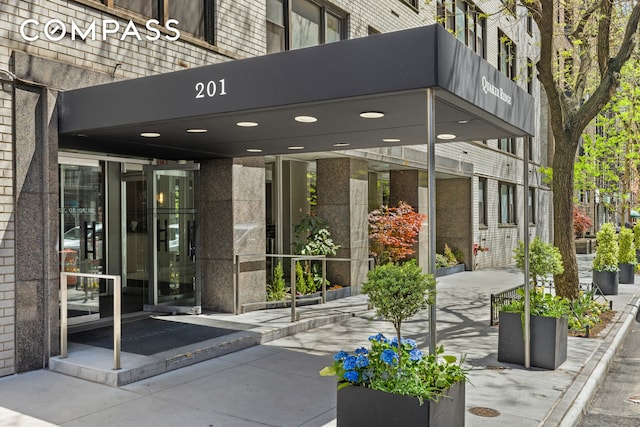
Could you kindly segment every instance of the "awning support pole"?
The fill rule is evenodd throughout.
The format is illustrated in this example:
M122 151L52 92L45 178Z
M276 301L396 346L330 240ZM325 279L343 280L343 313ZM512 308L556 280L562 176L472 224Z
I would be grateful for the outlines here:
M524 246L524 286L525 294L524 298L525 302L524 307L524 326L523 330L524 346L524 368L530 368L530 292L529 269L529 225L530 221L529 214L529 146L530 142L528 137L524 137L523 170L523 188L524 226L523 244Z
M436 212L435 205L436 193L435 164L435 93L433 89L429 88L426 93L427 103L427 134L428 156L428 195L429 199L428 208L428 271L435 279L436 265L435 259L436 251ZM429 348L430 354L436 354L437 339L436 320L436 295L434 295L433 302L429 308Z

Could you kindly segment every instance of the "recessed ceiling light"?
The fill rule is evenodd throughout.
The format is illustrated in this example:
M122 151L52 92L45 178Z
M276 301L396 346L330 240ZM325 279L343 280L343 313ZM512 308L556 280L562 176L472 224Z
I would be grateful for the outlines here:
M341 142L337 142L339 143L334 143L333 146L336 147L340 147L349 146L350 144L351 143Z
M258 124L257 122L247 121L240 121L242 122L237 122L236 125L240 127L254 127L258 126Z
M385 114L381 112L369 111L368 112L364 112L360 113L360 117L368 119L375 119L384 117Z
M451 140L456 138L456 135L452 134L448 134L444 133L446 134L441 134L437 135L438 140L439 139L446 140Z
M206 133L209 131L206 129L202 129L195 128L191 129L187 129L186 131L189 133Z
M400 142L401 140L397 138L386 138L382 140L383 142L392 143Z
M457 123L460 124L465 124L469 123L469 120L458 120Z
M160 136L160 133L152 132L144 132L139 135L146 138L156 138Z
M247 152L254 153L260 153L264 150L256 148L255 148L250 148L246 150Z
M305 148L302 146L289 146L288 149L291 150L302 150Z
M306 123L313 123L317 121L317 118L312 116L300 115L302 116L296 116L295 119L297 122Z

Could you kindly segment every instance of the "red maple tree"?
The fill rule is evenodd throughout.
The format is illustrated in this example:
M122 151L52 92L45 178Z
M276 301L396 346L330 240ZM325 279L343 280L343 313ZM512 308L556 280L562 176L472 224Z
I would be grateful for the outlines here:
M423 223L428 217L424 214L418 213L407 203L400 201L397 207L383 206L369 213L369 230L370 252L378 264L401 261L414 253L413 246L418 240L418 236Z
M574 230L576 237L580 237L584 235L589 229L593 224L592 220L586 215L575 205L573 207L573 224Z

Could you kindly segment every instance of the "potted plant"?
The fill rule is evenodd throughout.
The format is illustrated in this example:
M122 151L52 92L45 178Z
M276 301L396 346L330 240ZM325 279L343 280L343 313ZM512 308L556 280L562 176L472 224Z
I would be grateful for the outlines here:
M567 356L569 302L565 299L544 293L544 288L538 286L542 279L552 274L561 274L564 270L559 249L550 244L544 242L536 237L530 245L529 260L531 279L533 286L530 295L530 362L531 366L547 369L555 369L565 361ZM524 290L519 290L520 297L501 307L499 317L498 360L502 362L524 364L524 335L523 331L525 302L524 295ZM524 269L524 244L520 241L518 246L514 251L514 258L519 268Z
M615 228L612 223L604 223L596 237L597 242L596 253L592 266L593 272L593 280L602 295L618 295L619 274L618 261L618 245Z
M338 250L341 246L335 243L332 238L329 229L329 224L327 220L317 215L306 215L300 222L293 227L295 236L293 244L295 253L302 255L335 256ZM301 289L298 284L297 290L302 293L312 293L322 288L322 277L321 266L319 262L313 262L309 260L305 260L303 264L303 273L306 280ZM302 277L297 271L297 277ZM329 285L328 279L325 285Z
M636 248L634 242L634 234L632 230L624 227L620 231L618 238L619 248L618 258L619 276L619 283L628 284L634 284L634 271L637 263L636 256Z
M530 294L530 362L531 366L547 369L557 369L566 359L567 355L569 302L563 298L544 293L543 288L533 288ZM524 290L519 291L521 297L501 307L499 315L499 327L498 360L502 362L524 364Z
M639 264L640 262L640 221L639 221L634 224L633 229L634 238L634 242L636 250L636 260Z
M550 275L561 274L564 272L562 257L558 248L541 240L539 237L535 237L529 246L529 272L534 287L538 286L540 282ZM514 250L514 259L519 269L524 270L524 244L521 240L518 245Z
M361 425L386 427L391 425L414 426L436 425L463 426L464 422L466 372L454 356L443 356L444 349L441 345L433 354L427 355L417 348L416 342L402 337L401 326L404 321L425 308L432 302L436 282L431 275L424 274L413 260L401 265L391 263L378 266L368 274L368 282L363 285L363 293L368 295L378 315L393 323L397 336L390 340L380 334L369 337L370 348L360 347L352 354L342 351L336 354L332 365L323 369L321 375L338 377L337 407L337 426Z

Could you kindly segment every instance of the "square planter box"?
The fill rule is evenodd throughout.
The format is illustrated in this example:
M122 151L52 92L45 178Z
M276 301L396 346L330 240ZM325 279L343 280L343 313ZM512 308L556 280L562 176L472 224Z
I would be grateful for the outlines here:
M619 272L598 271L594 270L593 269L593 282L598 286L599 292L603 295L618 295Z
M461 272L465 271L465 264L457 264L457 265L449 267L439 268L436 269L436 277L441 277Z
M441 397L438 402L426 401L421 405L418 398L411 396L398 395L357 386L348 386L337 391L337 427L344 427L382 427L401 426L405 427L422 426L442 426L453 427L464 426L465 416L465 383L457 383L449 389L446 395Z
M625 264L619 264L619 270L620 268L619 277L619 283L624 284L634 284L635 278L635 265L633 264L623 263Z
M568 318L555 318L539 316L530 316L530 366L553 370L560 366L567 358ZM524 345L522 315L519 313L499 312L499 328L498 361L519 364L524 364Z

